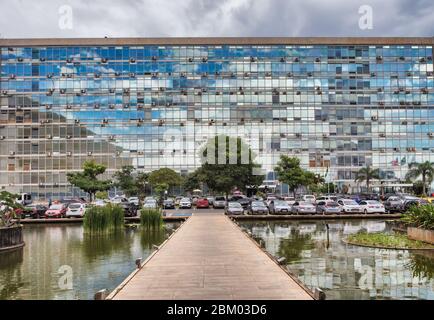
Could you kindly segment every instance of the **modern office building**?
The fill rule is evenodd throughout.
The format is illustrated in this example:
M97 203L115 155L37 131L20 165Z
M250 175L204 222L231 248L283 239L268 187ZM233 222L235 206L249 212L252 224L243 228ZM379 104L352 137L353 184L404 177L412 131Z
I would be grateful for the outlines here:
M1 60L0 125L0 188L16 192L32 193L36 198L61 197L76 192L67 184L66 173L80 168L84 160L92 158L107 165L109 175L126 163L148 172L164 166L186 173L201 165L197 150L209 138L222 133L243 138L253 148L270 181L274 179L272 171L281 153L299 157L304 167L318 173L327 174L327 179L355 188L355 172L367 165L380 168L382 179L386 184L403 181L409 162L434 161L434 119L433 38L135 38L117 39L0 39Z

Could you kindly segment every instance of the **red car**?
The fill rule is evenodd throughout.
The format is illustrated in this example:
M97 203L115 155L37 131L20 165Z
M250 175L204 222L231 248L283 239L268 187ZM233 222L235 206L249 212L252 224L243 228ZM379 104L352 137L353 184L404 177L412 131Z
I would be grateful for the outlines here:
M205 198L201 198L197 200L196 204L196 208L209 208L209 201Z
M49 208L45 213L45 218L64 218L67 210L67 205L63 204L54 204L49 207Z

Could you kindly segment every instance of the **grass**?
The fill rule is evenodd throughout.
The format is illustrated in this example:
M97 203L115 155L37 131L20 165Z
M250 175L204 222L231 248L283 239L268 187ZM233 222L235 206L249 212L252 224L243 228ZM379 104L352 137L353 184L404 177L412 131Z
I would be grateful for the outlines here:
M124 210L120 206L116 206L109 204L102 207L92 207L87 210L84 217L84 228L85 232L95 234L99 234L110 233L123 228L124 226Z
M420 228L431 230L434 230L434 205L430 204L429 205L413 206L407 211L401 219L404 223Z
M147 228L147 229L156 228L161 228L163 224L163 219L161 213L161 211L157 209L142 209L141 212L140 218L140 222L141 226Z
M409 239L405 234L401 234L397 233L396 234L378 233L370 233L363 232L348 236L347 241L352 244L357 244L375 247L397 248L412 249L434 249L434 246L423 242Z

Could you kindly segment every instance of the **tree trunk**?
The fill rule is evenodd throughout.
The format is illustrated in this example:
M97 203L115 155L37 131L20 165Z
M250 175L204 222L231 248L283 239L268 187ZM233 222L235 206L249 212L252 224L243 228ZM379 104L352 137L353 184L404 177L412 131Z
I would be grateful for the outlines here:
M426 177L424 173L422 174L423 190L423 195L426 196Z
M367 189L367 193L369 193L370 189L369 191L370 187L370 180L368 177L366 180Z

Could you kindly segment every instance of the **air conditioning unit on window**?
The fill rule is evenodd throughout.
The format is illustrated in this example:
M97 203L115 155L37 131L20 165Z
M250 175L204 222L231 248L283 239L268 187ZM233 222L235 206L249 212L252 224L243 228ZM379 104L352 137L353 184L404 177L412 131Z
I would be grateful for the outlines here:
M78 123L79 125L80 121L79 119L75 119L74 121L77 125Z
M92 156L93 152L89 152L88 151L87 156Z
M67 152L67 156L70 157L72 156L72 152Z
M4 136L0 136L0 140L5 140L7 138Z
M52 139L52 135L47 135L47 139Z
M73 61L73 59L71 58L69 58L65 61L68 63L72 63Z
M106 58L102 58L101 61L103 63L107 63L108 61L108 59Z
M16 79L16 75L14 74L12 74L8 77L11 79Z
M47 152L46 156L47 154L47 157L51 157L52 156L52 152Z
M136 59L132 58L130 58L130 63L135 63L136 61Z
M68 109L72 109L72 105L68 105L67 104L66 109L70 110Z
M434 137L434 133L433 132L429 132L428 135L430 138Z
M109 109L115 109L115 105L114 104L110 104L109 107Z
M204 63L208 61L208 58L207 57L203 57L202 59L202 63L203 61Z
M100 109L100 104L95 104L94 107L94 109Z
M66 138L68 139L72 139L72 136L71 135L67 135Z
M371 119L373 121L377 121L378 119L378 117L376 116L372 116Z
M114 135L110 135L112 136L109 136L109 140L111 141L115 140L115 136Z

